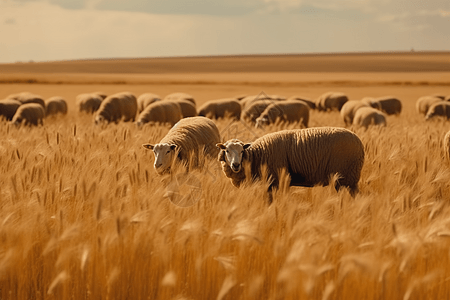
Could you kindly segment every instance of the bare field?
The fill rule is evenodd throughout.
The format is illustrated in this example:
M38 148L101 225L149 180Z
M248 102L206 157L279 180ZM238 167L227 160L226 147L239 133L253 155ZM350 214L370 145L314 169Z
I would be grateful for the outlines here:
M30 91L46 98L57 95L65 97L69 104L69 115L46 120L43 127L18 129L6 123L0 123L0 238L0 299L425 299L448 299L450 294L449 276L450 272L450 166L443 158L442 140L450 125L444 121L427 122L415 112L415 101L421 96L438 93L450 96L448 73L325 73L303 74L267 72L250 74L167 74L149 84L149 75L131 75L135 81L122 83L88 81L99 74L80 75L86 82L77 82L72 79L64 83L0 83L0 99L15 92ZM211 99L263 92L287 96L298 95L313 99L330 90L345 92L350 99L391 95L403 100L403 110L400 116L388 116L387 127L355 131L365 145L366 157L360 181L360 192L354 200L345 189L338 193L331 187L295 188L275 193L271 207L265 201L265 183L248 184L237 190L222 173L216 161L210 161L203 171L191 172L200 182L201 195L192 207L179 207L170 202L168 186L177 176L158 176L153 168L154 155L141 147L142 143L159 141L170 128L162 126L138 128L132 123L113 124L103 128L94 126L91 116L79 115L75 108L75 96L85 92L102 91L108 94L127 90L135 94L151 92L163 95L178 91L193 94L199 104ZM263 134L287 128L283 126L272 126L264 131L251 128L240 122L217 121L223 140L235 137L250 141ZM345 126L339 114L311 111L310 126ZM179 194L190 194L192 186L180 186ZM46 75L32 74L40 80L47 80ZM192 82L201 78L217 83ZM395 84L406 81L429 84ZM13 76L3 73L0 78ZM304 82L297 86L291 82Z

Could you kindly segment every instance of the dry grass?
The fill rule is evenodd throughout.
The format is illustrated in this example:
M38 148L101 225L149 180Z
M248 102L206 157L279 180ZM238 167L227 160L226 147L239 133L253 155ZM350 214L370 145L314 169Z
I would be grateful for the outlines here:
M111 125L104 129L94 127L90 117L81 117L72 112L65 118L46 121L45 127L17 129L0 124L0 199L0 279L1 299L402 299L445 299L449 297L450 248L450 171L443 159L441 140L450 127L446 122L425 123L412 109L408 109L399 117L388 117L388 128L356 131L366 146L366 160L360 183L361 193L353 200L345 189L337 194L331 187L293 188L287 193L277 192L270 207L265 203L264 182L235 189L212 161L207 172L193 172L202 185L202 197L194 206L183 208L173 205L165 195L168 176L158 177L153 169L153 154L140 147L144 142L158 142L170 128L163 127L138 129L132 124ZM230 125L223 121L217 123L226 139L236 134L243 139L251 139L262 132L250 132L240 123ZM310 126L343 126L339 114L312 112ZM271 127L268 132L282 129Z

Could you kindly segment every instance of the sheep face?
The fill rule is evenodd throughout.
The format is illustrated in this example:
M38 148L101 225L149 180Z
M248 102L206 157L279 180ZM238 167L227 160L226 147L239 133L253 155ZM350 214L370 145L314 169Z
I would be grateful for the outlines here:
M176 155L177 146L174 144L168 144L164 143L162 144L158 144L154 145L148 144L144 144L143 147L150 150L153 150L155 156L155 160L154 167L157 173L161 175L170 171L172 163Z
M243 160L243 156L244 152L247 148L251 146L251 144L244 144L240 141L236 140L226 142L225 144L216 144L217 147L225 152L224 158L226 163L231 169L235 173L239 173L241 169Z
M102 123L106 122L106 118L105 120L104 116L100 115L97 115L95 118L95 124L98 125L102 124Z

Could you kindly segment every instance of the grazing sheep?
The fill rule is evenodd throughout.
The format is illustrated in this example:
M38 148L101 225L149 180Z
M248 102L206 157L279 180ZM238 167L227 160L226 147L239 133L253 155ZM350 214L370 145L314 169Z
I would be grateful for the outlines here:
M323 94L316 100L315 105L316 103L316 108L320 111L331 111L335 110L340 111L343 105L348 101L348 97L345 94L337 92L328 92Z
M309 106L305 102L297 100L292 100L290 101L282 101L277 103L273 103L268 106L261 114L256 120L256 126L259 127L275 123L277 121L290 123L293 122L301 122L302 126L306 128L308 127L309 117Z
M286 100L286 98L282 96L274 95L267 95L263 93L260 93L262 94L248 96L240 100L240 105L241 103L242 108L246 108L248 106L254 103L254 102L263 101L263 100L269 102L282 101Z
M292 96L288 98L287 101L293 100L302 101L306 103L309 107L311 109L316 109L316 105L315 102L314 102L309 99L302 97L296 96Z
M185 100L179 99L181 100L174 100L170 101L173 102L177 103L180 106L182 115L182 118L190 117L194 117L198 115L197 112L196 106L191 101Z
M427 113L425 117L426 120L431 120L437 117L444 117L449 120L450 116L450 102L442 101L440 102L434 103L434 104L430 106Z
M139 114L136 124L139 126L148 123L152 124L157 123L163 124L168 123L172 126L179 121L183 117L181 109L178 103L171 101L158 101L147 106L144 111Z
M256 123L256 119L260 116L269 105L273 103L274 102L263 100L259 100L261 101L256 101L246 106L243 110L241 114L241 118L246 121L250 123L255 124Z
M36 103L28 103L20 106L17 110L11 122L18 126L22 124L27 125L33 125L37 126L38 124L43 125L43 120L45 117L45 110L40 104Z
M279 187L279 174L283 169L290 177L290 185L311 187L315 185L329 185L330 177L337 173L339 177L335 184L336 191L342 186L348 187L353 197L358 191L358 183L364 162L364 147L359 137L347 129L327 127L306 129L286 130L268 134L256 140L252 143L245 144L237 139L230 140L223 144L218 143L217 147L221 149L218 158L224 173L231 181L234 186L239 187L247 175L251 175L250 180L263 179L262 169L267 168L267 177L270 181L269 190L269 202L271 202L271 190Z
M353 125L358 127L358 126L367 128L372 125L382 126L386 126L386 118L384 114L380 111L374 108L370 107L360 107L355 113L353 120Z
M445 136L444 139L443 144L445 159L446 157L447 161L450 161L450 131L448 131Z
M18 109L21 105L19 101L11 99L5 99L0 101L0 118L3 117L8 121L11 121L14 115Z
M388 115L397 115L401 113L402 108L402 104L400 100L394 97L388 96L386 97L380 97L375 99L375 103L376 102L379 104L380 110Z
M84 112L90 114L92 114L96 112L99 108L103 100L102 96L94 93L90 93L92 94L81 94L76 97L76 102L79 109L79 112Z
M220 135L218 129L213 121L205 117L197 116L199 117L184 118L174 125L164 138L157 145L148 144L144 144L143 147L154 151L155 159L154 168L158 174L162 174L170 172L175 162L180 163L185 166L188 170L194 168L200 168L203 164L202 158L206 158L214 159L219 152L215 145L220 142Z
M158 95L151 93L143 93L145 94L141 94L137 99L138 109L138 113L140 113L148 106L153 103L161 100L161 97Z
M377 102L375 98L371 97L363 97L365 98L361 99L361 102L365 103L369 106L379 110L381 110L381 106L380 103Z
M47 117L53 115L55 115L59 113L64 115L67 114L68 110L67 104L65 100L60 97L56 96L50 98L46 100L45 105L46 103L46 115Z
M352 100L347 102L341 107L340 114L343 120L347 126L351 125L353 122L354 117L357 110L363 107L369 107L369 104L366 102L356 100Z
M205 102L199 109L198 114L199 116L203 116L212 119L216 119L228 117L238 120L240 119L241 111L241 105L239 101L235 99L231 98L227 98L225 99L213 100Z
M186 100L192 102L195 106L196 104L196 102L193 96L189 94L185 93L175 92L177 93L172 93L164 97L163 101Z
M123 92L108 96L101 104L96 114L95 119L95 123L98 124L104 122L114 122L116 123L122 120L125 122L130 121L134 121L136 116L137 110L137 102L136 97L132 94L128 92Z
M43 97L27 92L21 92L23 93L14 94L7 96L6 100L7 99L11 99L19 101L22 104L32 103L36 103L40 105L45 109L45 101L41 98Z
M419 98L416 103L416 109L419 114L426 115L430 106L436 103L444 101L441 98L432 96L425 96Z

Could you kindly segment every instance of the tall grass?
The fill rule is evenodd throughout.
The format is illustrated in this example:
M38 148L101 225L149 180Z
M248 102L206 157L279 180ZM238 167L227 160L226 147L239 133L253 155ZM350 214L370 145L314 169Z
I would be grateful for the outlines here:
M425 299L447 299L450 295L450 205L450 171L443 157L441 141L450 126L444 122L425 123L419 116L407 112L399 117L389 117L387 128L355 129L365 145L366 158L360 182L360 192L354 200L345 189L337 193L332 187L292 188L287 192L279 191L274 194L274 203L269 207L265 200L265 183L247 184L237 190L212 161L207 170L192 172L201 181L202 195L193 206L183 208L174 205L168 200L166 187L172 176L157 176L153 168L153 154L140 146L147 142L158 142L170 129L165 127L145 127L140 131L132 124L123 123L102 128L94 127L90 118L73 115L47 122L44 127L15 129L4 124L0 126L0 289L1 299ZM240 138L250 140L263 132L251 132L243 125L220 121L218 125L226 139L238 134ZM310 126L344 126L338 114L312 112ZM265 132L277 130L281 127L268 127Z

